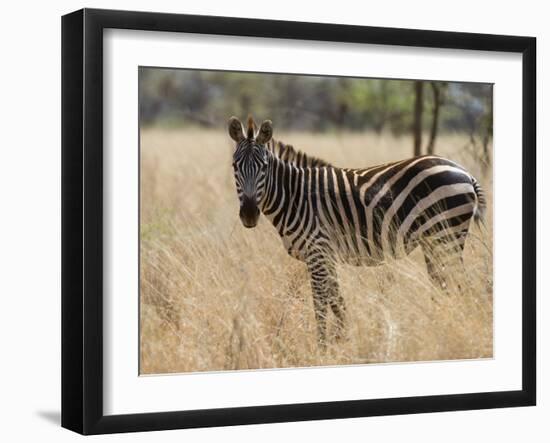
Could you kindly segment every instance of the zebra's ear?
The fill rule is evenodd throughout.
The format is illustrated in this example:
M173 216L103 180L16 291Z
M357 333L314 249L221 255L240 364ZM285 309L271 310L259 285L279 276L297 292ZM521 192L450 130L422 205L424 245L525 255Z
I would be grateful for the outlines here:
M239 119L233 116L229 119L228 124L228 131L230 136L234 141L238 143L240 142L245 138L243 130L242 124Z
M256 142L260 144L264 144L269 142L271 140L273 133L273 129L272 122L269 120L265 120L261 125L258 133L256 137Z

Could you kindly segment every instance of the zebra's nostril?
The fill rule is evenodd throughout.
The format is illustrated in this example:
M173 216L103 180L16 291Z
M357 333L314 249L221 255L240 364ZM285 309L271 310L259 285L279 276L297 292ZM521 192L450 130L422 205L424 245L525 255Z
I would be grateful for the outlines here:
M260 211L257 205L255 198L244 196L241 205L239 214L244 226L249 227L254 227L257 223L260 213Z
M253 197L243 196L241 207L241 210L251 213L257 211L259 212L256 201L255 197Z

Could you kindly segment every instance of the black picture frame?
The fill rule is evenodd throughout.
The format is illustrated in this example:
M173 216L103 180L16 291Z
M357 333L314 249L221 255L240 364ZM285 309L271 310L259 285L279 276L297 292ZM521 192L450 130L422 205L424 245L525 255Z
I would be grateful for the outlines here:
M83 434L92 434L248 424L493 408L536 405L536 85L536 38L526 37L309 23L157 13L83 9L64 16L62 20L62 426ZM103 415L103 297L103 57L103 30L108 28L293 39L506 52L522 54L523 77L522 118L522 165L521 169L523 202L522 213L523 230L522 285L522 389L514 391L468 393L462 394L279 405L118 415Z

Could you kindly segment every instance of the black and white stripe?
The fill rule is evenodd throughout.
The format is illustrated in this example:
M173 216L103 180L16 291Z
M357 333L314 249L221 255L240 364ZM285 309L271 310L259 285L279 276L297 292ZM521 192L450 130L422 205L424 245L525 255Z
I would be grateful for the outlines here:
M307 264L310 274L320 342L325 343L327 309L331 308L337 319L338 335L342 335L345 313L344 301L339 293L335 264L340 263L374 266L389 260L402 258L419 246L423 249L429 274L433 281L442 286L446 286L444 268L451 262L462 263L462 253L471 220L481 218L487 204L481 186L464 168L452 161L436 156L424 156L364 169L345 169L332 166L319 159L308 160L307 156L291 147L285 150L286 144L271 142L272 128L270 121L263 122L258 133L253 122L250 118L246 137L239 121L233 117L230 121L230 135L237 143L234 155L234 168L243 224L248 227L255 227L260 211L267 217L278 231L289 254Z

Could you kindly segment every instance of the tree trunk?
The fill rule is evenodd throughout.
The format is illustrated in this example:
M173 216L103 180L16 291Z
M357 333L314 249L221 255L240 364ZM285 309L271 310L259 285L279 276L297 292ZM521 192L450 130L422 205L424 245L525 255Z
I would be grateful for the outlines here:
M414 85L415 93L414 116L413 126L414 146L414 156L421 156L422 138L422 125L423 103L423 81L415 81Z
M429 82L432 88L433 96L432 122L430 137L427 149L427 153L430 155L434 155L435 145L435 140L437 136L439 119L439 114L441 102L441 98L440 89L436 82Z

